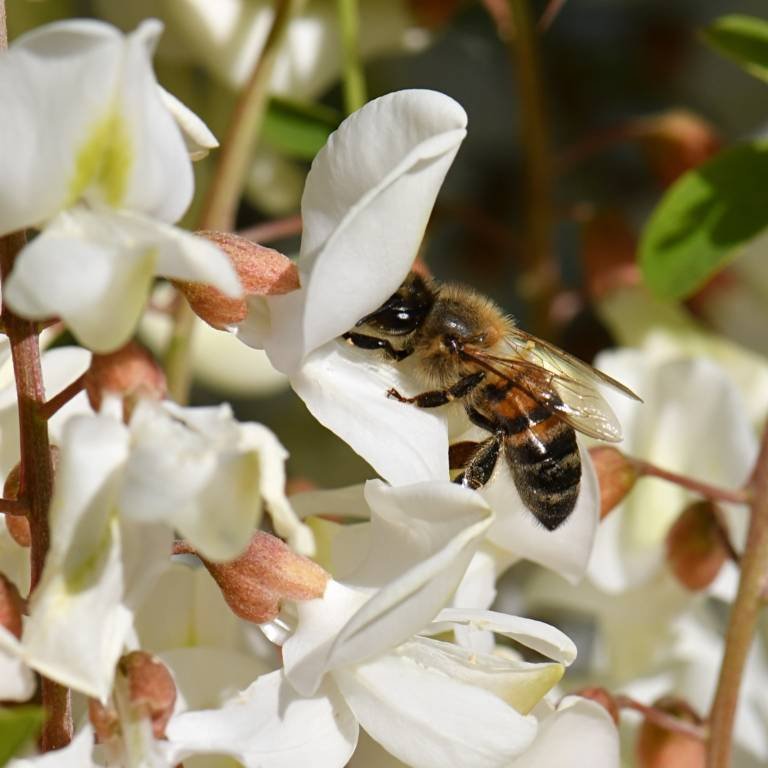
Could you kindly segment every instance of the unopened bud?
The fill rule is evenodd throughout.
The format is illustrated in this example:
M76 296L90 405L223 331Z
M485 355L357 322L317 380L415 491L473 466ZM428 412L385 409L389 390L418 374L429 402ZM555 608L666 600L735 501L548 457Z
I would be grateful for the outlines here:
M119 717L114 706L110 703L105 704L91 697L88 701L88 709L89 719L94 729L97 743L103 743L108 742L120 733Z
M647 719L641 725L636 744L637 768L703 768L706 763L706 746L703 740L682 732L668 729ZM693 725L701 725L702 720L686 702L668 696L654 703L654 708Z
M122 657L119 662L118 669L128 682L129 700L136 713L150 719L155 738L162 738L165 734L165 728L173 712L177 694L175 682L168 668L156 657L144 651L134 651Z
M685 110L671 110L667 112L637 121L635 128L636 134L645 150L650 168L664 186L668 186L684 173L702 164L716 153L721 148L722 142L713 126L698 115Z
M16 543L23 547L28 548L31 546L31 536L29 522L25 515L16 515L6 514L5 519L6 527L10 535ZM4 498L11 500L17 500L19 496L20 486L20 463L17 463L8 474L5 481L3 492Z
M617 449L610 446L599 446L588 449L597 475L600 492L600 502L601 506L600 515L602 519L621 502L632 489L638 477L638 473L634 464Z
M25 602L14 583L7 578L4 574L0 573L0 625L9 632L14 635L17 639L21 637L22 629L22 619L25 609Z
M264 623L277 617L283 600L300 601L313 599L323 596L329 575L323 568L311 560L295 553L281 540L265 532L256 532L243 555L228 563L213 563L203 559L204 564L214 578L231 610L239 617L255 623Z
M161 400L166 396L167 390L165 376L161 368L149 352L136 342L130 342L113 353L93 355L90 367L85 376L85 386L91 406L97 411L101 408L104 395L116 395L122 398L124 419L128 420L133 409L140 399Z
M575 695L589 699L601 705L609 714L616 725L618 726L620 717L620 710L617 702L614 696L607 689L600 687L588 687L575 692Z
M231 233L208 231L195 233L216 244L229 258L240 280L244 296L236 298L228 297L212 285L196 282L173 281L175 285L184 295L195 313L212 327L222 329L242 322L248 314L247 297L255 295L262 296L284 294L299 288L298 270L291 260L276 250L259 245L247 239Z
M620 288L637 285L640 281L640 275L636 259L637 238L635 233L624 215L617 210L600 210L591 215L584 224L582 232L582 254L585 276L585 283L591 298L598 300Z
M722 566L729 556L714 506L710 501L700 501L690 505L681 513L668 532L666 540L667 563L678 581L689 590L693 591L705 589L717 576Z

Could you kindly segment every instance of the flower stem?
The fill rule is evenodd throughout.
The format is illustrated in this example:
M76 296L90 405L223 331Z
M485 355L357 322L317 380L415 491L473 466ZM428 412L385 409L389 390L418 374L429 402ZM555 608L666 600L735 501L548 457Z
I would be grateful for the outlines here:
M743 671L753 638L768 576L768 429L764 429L760 451L749 486L752 493L751 514L745 549L741 559L741 570L738 591L732 607L725 639L725 648L716 692L709 719L711 737L708 745L707 768L727 768L731 765L732 733Z
M337 11L343 51L343 81L345 108L346 112L350 114L362 107L366 102L366 90L364 74L360 58L359 33L359 15L358 0L337 0Z
M2 313L10 345L18 398L21 467L20 484L28 509L31 545L30 555L31 563L30 596L40 580L50 542L50 535L48 515L53 486L53 471L46 418L40 412L45 401L37 325L15 315L3 302ZM44 750L59 748L71 742L72 724L68 690L57 683L42 677L42 701L47 713L41 736L41 745ZM0 275L3 285L12 269L16 255L25 246L26 238L24 232L15 232L0 239Z
M721 488L659 467L639 459L628 457L640 477L654 477L665 480L685 488L713 501L740 504L749 504L751 497L750 488L734 490Z
M521 107L524 156L527 162L526 177L526 233L528 260L528 270L524 280L524 290L532 305L535 332L545 337L551 335L550 306L560 284L559 272L554 256L552 233L554 218L552 199L553 168L550 146L550 129L544 99L537 46L538 35L528 0L509 0L515 36L510 42L510 50L517 63L516 67Z
M13 516L28 516L29 512L29 508L25 500L0 498L0 513Z
M40 415L47 420L51 418L56 412L65 405L84 389L86 374L84 373L42 405L39 410Z
M245 180L253 145L262 123L267 103L271 73L289 21L302 0L276 0L274 18L262 52L235 106L222 146L212 181L206 193L197 229L228 231L233 230L237 207ZM191 382L191 345L194 322L194 314L185 299L181 296L174 317L173 328L165 356L165 367L169 396L183 405L188 401Z
M645 719L664 729L695 738L702 741L706 740L708 736L708 728L684 720L655 707L644 704L628 696L621 694L614 698L620 709L631 709L642 714Z
M301 215L297 214L285 218L264 222L238 232L239 235L258 244L266 244L284 238L300 235L302 231L302 220Z

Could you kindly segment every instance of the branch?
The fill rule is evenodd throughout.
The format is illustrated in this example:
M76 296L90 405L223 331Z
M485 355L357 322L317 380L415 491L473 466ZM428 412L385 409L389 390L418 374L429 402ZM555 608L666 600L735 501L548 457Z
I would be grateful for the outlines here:
M59 410L84 389L85 385L86 373L84 373L68 385L53 397L40 406L39 413L43 419L48 420Z

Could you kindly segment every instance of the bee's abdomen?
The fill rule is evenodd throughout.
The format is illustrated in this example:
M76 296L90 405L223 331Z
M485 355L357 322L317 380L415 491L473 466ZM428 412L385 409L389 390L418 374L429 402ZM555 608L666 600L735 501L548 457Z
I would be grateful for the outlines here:
M554 530L564 522L574 509L578 495L581 475L581 465L575 431L544 406L535 405L531 410L522 412L506 423L506 453L516 486L524 503L547 529Z

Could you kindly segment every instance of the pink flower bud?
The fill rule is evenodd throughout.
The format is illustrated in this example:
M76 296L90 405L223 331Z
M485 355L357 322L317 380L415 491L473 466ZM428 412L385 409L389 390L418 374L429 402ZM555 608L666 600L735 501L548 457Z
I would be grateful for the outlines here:
M620 717L620 710L615 698L607 689L600 687L588 687L575 692L576 695L589 699L601 705L609 714L616 725L618 726Z
M637 470L631 461L626 458L619 450L610 446L598 446L589 450L598 479L600 491L601 507L601 519L605 518L609 512L619 504L633 488L638 476Z
M195 313L214 328L222 329L242 322L248 314L247 296L262 296L284 294L299 288L298 270L293 262L278 251L257 244L247 239L231 233L208 231L202 231L197 234L215 243L229 258L239 277L244 293L243 297L233 298L225 295L213 286L202 283L175 281L175 285L184 295Z
M0 573L0 625L16 637L17 639L21 637L22 629L22 617L25 611L25 602L14 583L9 580L4 574Z
M634 132L644 149L651 169L664 187L669 186L683 173L702 164L720 149L722 142L714 127L700 116L685 110L675 109L637 121L634 126Z
M118 664L119 671L128 681L130 702L137 714L148 717L151 721L154 738L163 738L167 724L173 712L177 694L175 682L168 668L156 657L144 651L134 651L122 657Z
M88 701L88 709L89 719L94 729L97 743L103 743L108 742L119 735L120 729L118 714L112 703L104 704L96 699L90 698Z
M637 285L640 281L640 274L636 260L637 237L626 218L620 211L607 209L597 211L585 221L582 232L582 258L584 266L586 287L592 299L598 300L623 287Z
M635 748L638 768L704 768L706 761L706 747L705 742L691 735L667 729L646 719L641 725ZM703 721L686 702L672 697L665 697L655 702L654 707L689 723L700 725Z
M31 538L29 522L26 516L6 514L5 519L6 526L9 533L16 543L23 547L28 548L31 546ZM8 474L5 481L3 492L4 498L11 500L17 500L19 497L20 483L20 463L17 463Z
M91 406L96 410L100 409L104 394L114 394L122 397L124 417L127 422L135 405L140 399L161 400L166 396L167 390L165 376L162 369L147 350L136 342L130 342L114 352L106 354L94 354L85 379L85 386Z
M667 563L678 581L689 590L694 591L705 589L715 579L724 563L730 556L721 531L713 504L708 501L699 501L688 506L679 516L668 532L666 540Z
M278 615L282 601L310 600L322 596L330 576L323 568L309 559L293 552L281 539L264 532L256 532L243 555L228 563L213 563L206 560L202 561L217 583L226 601L234 613L241 618L256 623L263 623L273 619Z

